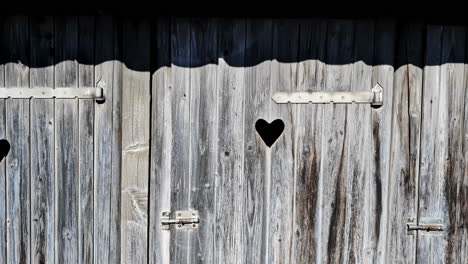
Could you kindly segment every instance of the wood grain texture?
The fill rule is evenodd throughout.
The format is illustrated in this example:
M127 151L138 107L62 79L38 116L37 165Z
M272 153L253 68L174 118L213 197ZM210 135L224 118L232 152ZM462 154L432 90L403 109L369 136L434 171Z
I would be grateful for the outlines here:
M217 32L218 24L216 19L202 19L192 18L191 23L190 34L190 95L189 99L190 109L190 163L189 208L197 209L203 220L198 229L189 233L190 246L188 255L190 263L212 263L214 259L215 243L215 190L215 181L217 174L218 140L218 119L217 110L218 106L217 85L217 64L218 60L217 45Z
M55 166L54 160L55 154L55 150L54 99L31 99L31 138L30 142L31 152L31 215L32 219L31 234L31 259L32 263L55 263L55 257ZM53 62L54 56L52 52L54 45L53 17L35 17L30 19L30 60L31 64L30 75L30 85L36 87L54 87L54 71Z
M400 38L397 44L397 59L396 64L401 66L395 70L393 88L393 113L391 134L392 138L392 144L390 158L391 162L390 167L389 191L391 192L389 207L390 212L388 222L389 230L387 234L388 243L387 261L394 260L404 263L411 263L415 261L416 235L408 235L406 223L411 219L415 219L417 215L417 204L419 168L419 148L420 142L421 108L423 77L422 69L414 66L423 63L423 54L417 51L423 50L423 27L419 24L411 24L400 28ZM377 229L375 234L380 233ZM375 260L378 255L374 255Z
M241 263L266 263L268 255L268 213L270 195L269 191L270 179L271 152L255 130L255 123L259 118L271 122L271 114L269 110L270 91L270 61L264 59L272 56L272 19L256 20L247 20L246 30L245 71L244 105L249 106L245 108L244 115L244 183L241 191L243 198L242 204L244 212L241 222L243 225L241 233L241 241L243 248Z
M151 131L151 144L150 194L149 221L148 226L149 230L148 241L148 257L149 263L170 263L170 232L161 229L161 212L166 211L170 211L171 203L171 147L172 130L171 122L172 118L171 107L171 98L170 93L172 88L171 59L171 21L167 18L159 18L152 23L153 27L151 45L152 52L151 57L151 62L153 71L152 78Z
M215 240L214 263L241 263L244 246L241 241L241 234L244 211L242 206L243 200L242 187L245 183L244 170L244 134L244 112L246 107L244 102L245 70L243 66L245 62L245 29L246 23L245 19L224 19L219 22L218 45L217 85L218 99L218 126L217 175L215 181Z
M297 65L299 45L299 21L295 19L273 19L272 24L272 55L275 59L270 64L270 74L271 78L270 85L270 93L266 92L268 96L264 104L269 104L270 122L276 119L280 119L286 124L283 133L277 140L271 148L271 167L265 169L271 171L270 188L270 194L269 201L264 205L269 206L268 213L265 217L269 221L268 228L263 231L267 233L268 249L266 259L266 263L285 263L289 261L291 255L293 230L293 222L291 218L291 213L293 212L294 196L294 156L295 148L293 131L295 127L291 126L294 106L289 104L281 105L275 104L271 98L274 92L297 90Z
M30 128L30 110L29 100L25 99L8 99L6 102L6 139L10 142L11 148L6 160L7 216L7 232L6 236L7 248L7 263L29 263L31 259L30 237L31 233L30 196L30 148L29 144ZM4 49L10 51L5 54L7 59L12 62L5 65L5 87L22 87L29 88L29 68L26 66L29 62L29 51L28 18L22 16L18 17L6 17L3 25L3 43Z
M464 113L464 66L460 64L450 63L454 61L463 61L465 57L465 29L461 27L444 26L429 26L427 34L427 45L434 48L427 50L426 57L434 57L440 60L440 66L426 66L425 71L426 80L423 92L423 118L421 142L421 171L419 189L419 208L418 222L427 217L439 218L448 226L449 232L439 236L431 236L419 231L417 247L417 262L422 263L436 263L449 262L448 242L450 234L454 234L453 227L457 203L457 186L463 174L462 169L462 145L463 135L462 130L463 124L462 117ZM432 79L429 75L434 76L438 82L428 82Z
M294 174L294 197L293 228L292 263L313 263L317 261L319 246L318 242L319 198L319 192L318 185L320 173L320 167L322 156L321 150L323 106L311 104L305 105L296 105L291 125L295 133ZM324 91L324 86L325 53L326 47L327 22L319 20L304 20L300 21L300 40L299 47L297 91ZM311 61L307 58L317 58Z
M79 185L78 230L78 263L91 263L93 259L93 221L94 211L93 213L94 186L93 182L94 178L94 107L95 101L91 99L79 99L79 121ZM78 87L94 87L94 17L78 17L78 28L79 32L78 41Z
M375 193L375 199L370 199L369 208L370 213L369 222L369 230L375 230L373 234L369 232L369 243L373 244L371 247L375 249L371 258L379 262L384 262L388 261L385 257L387 245L388 216L393 213L389 207L390 201L389 196L389 182L393 177L389 174L390 162L392 118L393 100L393 90L394 68L390 63L394 61L395 55L395 21L391 20L376 20L374 28L374 53L372 75L372 86L378 83L383 87L384 105L378 109L374 109L371 113L371 139L370 182L368 186L370 193Z
M350 198L346 200L346 217L344 229L345 235L344 258L346 262L355 263L372 263L373 259L369 257L368 251L375 250L368 245L368 238L372 239L373 235L369 236L369 220L370 215L368 202L374 198L376 194L367 192L367 186L370 173L369 165L370 161L370 136L371 112L372 108L368 105L358 104L348 104L346 115L346 130L347 155L346 196ZM355 21L354 45L352 73L350 91L354 92L371 89L372 85L372 66L363 62L366 61L373 61L373 55L374 25L373 21L365 20Z
M171 212L178 210L187 210L190 202L190 117L190 99L191 95L190 78L190 61L191 54L190 43L190 19L184 18L172 18L171 25L171 64L173 81L168 93L169 99L171 104L170 115L171 138L171 143L172 147L170 157L171 171L170 169L171 185ZM188 240L189 236L188 232L177 232L171 231L170 244L170 263L190 263L188 258L190 244Z
M55 114L56 178L56 206L57 223L56 236L57 242L56 257L56 261L60 263L78 263L78 202L79 196L78 192L79 180L79 131L78 122L79 118L78 105L78 99L56 99L55 104ZM77 87L78 83L78 65L76 60L70 60L76 58L78 50L78 21L76 17L55 18L55 59L61 62L55 65L55 86L66 87Z
M122 120L122 213L121 221L122 225L122 259L127 263L142 263L147 261L148 196L149 171L150 93L150 75L149 71L150 63L149 49L150 45L150 33L148 20L123 20L123 59L125 63L123 70L123 82L122 109L123 113ZM139 71L134 67L141 67Z
M100 16L95 18L95 62L101 62L94 66L94 85L98 85L99 81L103 81L107 84L103 90L106 102L99 104L95 104L94 127L94 207L94 222L93 226L94 232L93 252L95 252L94 257L94 263L118 263L120 255L117 251L111 254L111 245L119 241L119 234L111 233L110 225L113 221L111 213L111 204L118 201L119 197L111 197L112 188L121 188L112 184L113 174L113 145L120 143L114 142L113 115L114 73L114 44L116 40L114 29L115 23L113 18L106 16Z
M320 236L318 262L329 262L338 263L345 262L344 249L346 236L345 231L347 190L350 186L346 185L348 147L345 139L348 132L348 124L346 117L347 105L328 104L323 107L322 154L321 173L319 182L320 196L320 210L319 214ZM330 21L328 25L326 58L327 64L325 71L325 91L349 90L352 79L352 65L340 65L345 61L351 61L354 51L354 22L340 20L338 21Z
M0 263L7 263L7 197L7 192L6 161L6 157L3 157L0 161L0 239L0 248ZM6 113L5 109L6 101L5 99L0 99L0 138L5 139L6 135ZM5 88L5 65L0 63L0 86ZM0 43L4 44L4 37L3 33L0 33ZM0 50L1 57L5 56L5 52L2 50ZM0 23L4 24L4 18L0 16ZM3 25L1 28L4 29Z

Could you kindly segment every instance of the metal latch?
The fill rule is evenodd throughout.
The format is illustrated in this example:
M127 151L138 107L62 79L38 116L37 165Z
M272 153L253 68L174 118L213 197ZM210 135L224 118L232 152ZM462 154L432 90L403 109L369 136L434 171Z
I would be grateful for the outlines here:
M278 92L273 95L272 98L276 103L281 104L291 103L298 104L303 104L312 103L316 104L335 103L335 104L352 103L362 104L369 103L374 106L381 106L383 103L383 91L382 87L377 83L370 91L348 92Z
M170 219L171 217L171 213L166 211L162 213L161 219L162 229L165 230L170 230L170 225L175 225L176 229L194 229L198 228L199 222L199 214L197 210L187 210L183 211L181 210L179 211L175 211L174 215L175 219Z
M419 223L418 223L413 219L409 219L407 226L408 234L414 234L416 231L431 232L439 233L445 230L445 227L443 223L442 219L432 218L427 217L425 218L421 218Z

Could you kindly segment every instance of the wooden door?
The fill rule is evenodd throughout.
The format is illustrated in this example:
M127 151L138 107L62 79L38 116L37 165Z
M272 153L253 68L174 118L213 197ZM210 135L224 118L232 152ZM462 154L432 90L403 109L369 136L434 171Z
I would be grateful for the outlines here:
M387 21L316 20L282 19L174 19L156 21L155 43L157 67L153 75L152 152L150 207L149 259L151 263L267 263L378 262L383 260L386 241L387 199L392 100L386 99L383 108L375 109L368 105L345 104L307 105L278 105L270 98L276 91L358 91L372 88L377 82L384 86L384 98L392 98L393 67L387 63L393 59L394 24ZM161 211L199 210L200 224L196 230L161 229ZM270 121L281 119L285 125L283 133L270 148L265 144L254 127L258 119Z

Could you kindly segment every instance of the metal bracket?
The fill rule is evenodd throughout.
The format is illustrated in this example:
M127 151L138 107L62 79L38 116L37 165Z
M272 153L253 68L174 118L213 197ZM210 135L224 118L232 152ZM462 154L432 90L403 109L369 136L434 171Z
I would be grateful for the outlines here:
M429 233L434 234L439 234L445 230L445 227L443 223L442 219L426 217L424 217L420 219L420 223L418 223L413 219L409 219L407 224L407 228L408 234L415 234L417 230L418 231L424 232L419 234L423 234Z
M162 229L165 230L170 230L170 225L175 225L176 229L194 229L198 228L199 222L199 215L198 211L194 210L189 210L185 211L179 210L181 211L175 211L174 215L176 219L170 219L170 217L171 213L166 211L162 212L161 219Z
M383 103L383 95L382 88L378 83L370 91L350 92L290 92L292 93L284 92L279 92L274 94L272 98L276 103L281 104L290 103L299 104L316 103L320 104L333 103L339 104L348 103L355 103L360 104L369 103L374 106L381 106Z
M23 87L25 88L18 87L0 88L0 99L6 99L10 98L15 99L29 99L33 98L40 99L51 99L55 98L60 99L72 99L76 98L83 99L94 99L99 101L104 99L103 93L103 89L106 84L104 81L100 81L97 87L90 87L72 88L58 87L54 88L48 87Z

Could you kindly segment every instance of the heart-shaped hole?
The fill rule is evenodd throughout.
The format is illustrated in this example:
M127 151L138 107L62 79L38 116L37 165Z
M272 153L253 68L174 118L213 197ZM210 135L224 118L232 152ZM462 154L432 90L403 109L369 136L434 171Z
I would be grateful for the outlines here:
M9 144L8 140L4 139L1 139L0 142L0 162L6 157L9 152L10 148L10 144Z
M262 139L268 147L271 147L274 143L279 137L282 133L285 127L284 123L281 119L277 119L270 123L262 119L258 119L260 120L257 120L255 126L256 130Z

